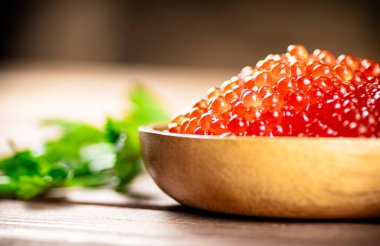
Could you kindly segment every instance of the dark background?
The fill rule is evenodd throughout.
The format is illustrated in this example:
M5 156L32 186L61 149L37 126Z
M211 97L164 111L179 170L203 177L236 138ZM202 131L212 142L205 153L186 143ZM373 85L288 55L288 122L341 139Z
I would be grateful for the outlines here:
M181 65L228 67L239 67L249 64L255 64L257 60L264 57L269 53L284 52L288 44L302 43L311 51L317 48L329 49L336 55L346 53L380 60L379 1L243 1L155 1L83 0L41 0L37 1L1 1L0 12L0 61L5 62L16 59L39 60L61 60L78 61Z

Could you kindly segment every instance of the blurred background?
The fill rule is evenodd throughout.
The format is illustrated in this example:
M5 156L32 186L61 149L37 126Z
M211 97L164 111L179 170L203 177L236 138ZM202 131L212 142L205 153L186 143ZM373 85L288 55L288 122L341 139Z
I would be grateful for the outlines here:
M368 57L380 60L380 36L379 31L380 1L335 0L325 1L265 1L235 0L203 1L199 0L187 1L166 0L162 1L132 0L46 0L24 1L1 1L0 14L0 58L2 62L12 59L30 59L113 62L124 63L182 65L237 68L249 64L253 64L260 58L272 53L284 52L288 44L302 43L310 50L317 48L330 49L334 54L349 53L359 56Z
M25 146L50 136L50 132L41 129L39 123L41 119L51 117L62 117L102 124L106 115L117 116L125 109L124 93L131 81L142 81L161 96L170 113L174 112L191 103L194 98L202 96L210 86L219 84L238 72L242 66L254 64L269 53L285 52L289 44L302 43L311 51L318 48L331 50L335 55L346 53L380 60L380 1L373 0L361 1L348 0L310 1L251 1L247 0L189 1L164 0L160 1L134 0L1 0L0 5L0 152L9 151L7 141L12 138L18 146Z

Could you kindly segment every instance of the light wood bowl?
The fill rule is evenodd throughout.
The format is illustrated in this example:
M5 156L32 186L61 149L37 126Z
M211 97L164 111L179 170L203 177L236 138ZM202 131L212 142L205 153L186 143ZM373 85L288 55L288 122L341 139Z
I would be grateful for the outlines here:
M200 136L168 133L163 131L164 125L140 126L140 136L143 160L148 171L160 188L180 203L192 207L217 212L244 215L272 217L301 218L351 218L380 217L380 139L348 138L300 138L292 137L270 138Z

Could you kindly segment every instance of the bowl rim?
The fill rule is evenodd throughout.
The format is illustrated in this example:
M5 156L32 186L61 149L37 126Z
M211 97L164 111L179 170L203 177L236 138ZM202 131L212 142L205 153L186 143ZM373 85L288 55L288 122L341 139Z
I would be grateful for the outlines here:
M249 141L276 141L280 140L293 141L316 141L341 142L346 141L350 142L354 141L371 142L375 142L380 143L380 138L353 137L311 137L281 136L276 137L260 136L235 136L237 135L229 136L203 135L190 134L174 133L166 132L168 123L160 123L150 124L146 125L142 125L137 128L140 133L145 133L158 135L168 137L187 139L212 140L222 141L223 140L236 141L240 140Z

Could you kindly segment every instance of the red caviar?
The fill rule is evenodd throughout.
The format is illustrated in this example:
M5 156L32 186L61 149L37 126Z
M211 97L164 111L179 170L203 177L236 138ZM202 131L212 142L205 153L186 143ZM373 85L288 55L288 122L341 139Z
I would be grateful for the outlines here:
M233 136L297 136L320 137L380 137L380 64L374 60L355 57L347 54L341 55L336 59L330 51L317 49L310 54L303 45L290 45L285 54L269 55L254 66L245 66L238 75L222 83L220 87L213 87L208 90L206 99L198 99L193 105L192 109L185 114L176 114L168 127L170 132L187 134Z

